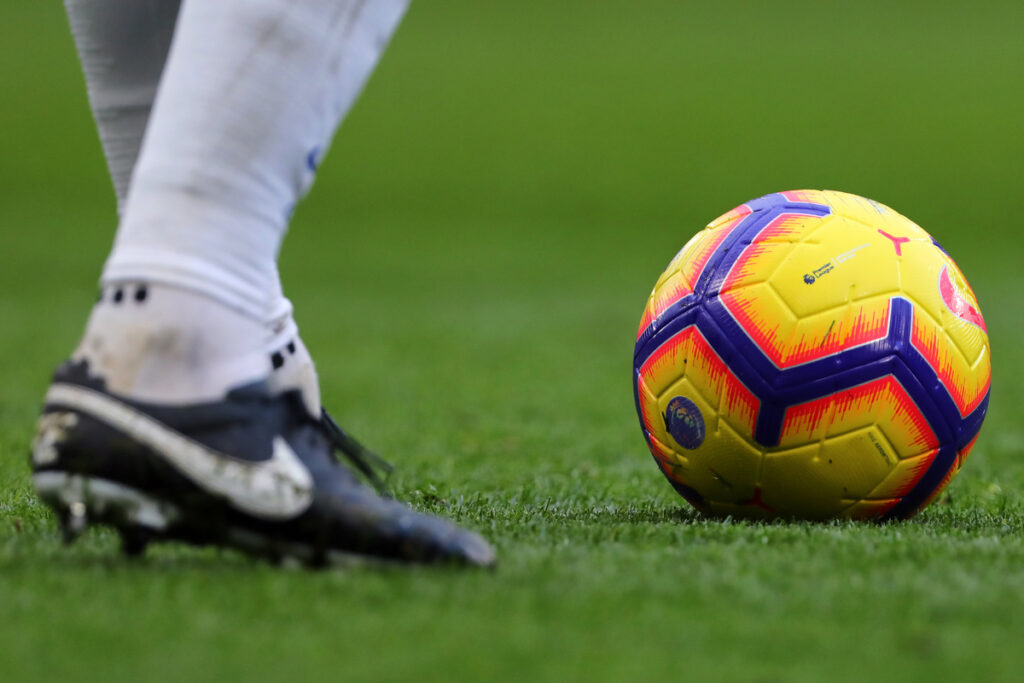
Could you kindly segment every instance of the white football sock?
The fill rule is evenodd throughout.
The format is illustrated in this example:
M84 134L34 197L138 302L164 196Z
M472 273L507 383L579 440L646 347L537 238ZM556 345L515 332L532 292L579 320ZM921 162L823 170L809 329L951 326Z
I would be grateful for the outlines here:
M285 359L269 381L279 389L300 388L312 413L319 412L319 392L314 368L291 317L291 304L282 296L274 262L290 211L308 188L335 128L355 100L407 6L407 0L302 0L288 4L277 0L226 0L215 4L186 0L114 249L102 278L107 286L136 282L150 283L150 291L181 290L184 303L190 290L219 302L228 322L214 329L195 325L196 334L218 334L218 345L192 344L190 349L216 349L246 335L246 343L238 344L244 371L227 370L210 382L176 378L175 400L193 400L232 385L260 365L249 358L251 338L263 339L264 359ZM123 185L131 137L139 138L139 117L103 116L118 106L103 82L118 83L110 68L88 64L100 51L96 16L85 20L82 0L67 1L115 185ZM179 314L201 320L210 317L206 307L181 304ZM147 381L117 383L136 395L149 394ZM114 318L97 307L89 330ZM240 318L263 322L263 335L254 336ZM136 111L145 108L142 87L134 89ZM152 2L167 12L174 0ZM121 7L131 1L92 0ZM153 308L133 314L149 318ZM150 353L160 345L147 344Z
M277 253L292 210L311 185L318 164L342 115L351 107L405 9L405 0L221 0L217 2L185 0L133 179L115 245L104 272L103 282L150 280L198 291L254 318L266 320L275 304L266 297L275 286Z
M118 214L123 209L134 168L170 46L181 0L65 0L69 21L86 80L89 98L117 198ZM290 301L284 297L278 277L267 299L274 302L266 322L266 355L275 360L275 371L269 380L273 392L301 388L312 410L319 411L319 391L312 360L298 335ZM277 365L277 358L284 358L288 361Z
M104 380L109 391L138 400L167 404L185 404L223 399L226 389L264 380L270 371L270 361L265 353L262 323L225 307L214 299L186 290L155 283L119 283L104 288L100 300L93 309L82 340L72 357L77 361L88 361L90 373Z

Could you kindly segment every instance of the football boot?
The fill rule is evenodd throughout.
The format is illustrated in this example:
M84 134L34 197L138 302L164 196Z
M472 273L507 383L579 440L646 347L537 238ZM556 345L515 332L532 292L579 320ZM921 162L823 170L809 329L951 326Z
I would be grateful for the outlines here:
M326 412L312 417L299 390L271 394L264 382L233 389L222 400L190 405L161 405L137 401L108 392L102 379L91 375L87 361L68 361L58 368L47 392L31 454L33 484L40 497L55 511L65 541L72 541L91 524L113 526L121 535L123 550L130 555L140 555L153 540L231 547L275 561L294 560L314 567L365 560L493 566L495 553L483 538L440 518L421 513L372 489L336 458L336 450L344 454L378 487L382 484L375 471L387 465L342 430Z

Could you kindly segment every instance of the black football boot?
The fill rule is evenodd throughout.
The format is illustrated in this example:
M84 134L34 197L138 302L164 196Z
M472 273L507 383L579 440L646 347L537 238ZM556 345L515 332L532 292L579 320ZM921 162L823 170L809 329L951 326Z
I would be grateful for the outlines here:
M365 451L325 414L318 420L310 416L298 391L271 396L261 383L234 390L222 401L184 406L164 406L125 399L107 391L102 380L90 376L86 362L67 362L58 368L46 397L32 451L33 483L41 498L55 510L66 542L72 540L91 523L116 527L128 554L141 554L150 541L172 540L194 544L228 546L274 560L294 559L315 567L361 558L393 561L493 566L495 554L484 538L440 518L422 514L363 485L334 455L335 447L349 454L360 469L370 474Z

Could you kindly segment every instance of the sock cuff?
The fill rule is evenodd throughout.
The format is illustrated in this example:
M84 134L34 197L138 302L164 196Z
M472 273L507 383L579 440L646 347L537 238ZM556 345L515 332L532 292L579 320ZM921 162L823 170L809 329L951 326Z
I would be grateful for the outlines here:
M265 294L267 288L254 288L251 280L238 276L218 263L193 255L165 249L124 245L115 249L105 266L101 279L103 286L129 281L153 282L191 291L208 297L258 322L265 323L273 312L274 301Z

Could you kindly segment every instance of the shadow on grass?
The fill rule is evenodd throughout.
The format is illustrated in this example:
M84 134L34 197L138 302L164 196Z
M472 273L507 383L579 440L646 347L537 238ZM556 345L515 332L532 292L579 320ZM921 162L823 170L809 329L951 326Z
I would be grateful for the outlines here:
M312 576L366 572L373 574L424 572L473 571L454 564L426 564L406 563L368 556L350 555L335 559L330 565L312 565L295 558L272 559L229 548L214 546L193 546L175 541L153 542L141 556L129 556L122 552L116 533L106 529L90 529L73 544L65 545L56 531L29 533L0 542L0 573L6 575L72 572L110 575L131 575L137 572L174 575L194 573L229 576L258 576L262 574L293 574Z
M785 529L822 530L833 529L857 531L898 532L917 534L938 534L942 535L992 533L997 535L1020 534L1024 531L1024 514L1019 510L990 510L977 507L957 507L947 504L937 504L912 518L903 520L852 520L843 518L822 520L790 519L764 519L709 515L688 507L656 506L607 506L580 512L578 519L588 524L607 525L641 524L654 526L670 524L679 526L712 528Z

